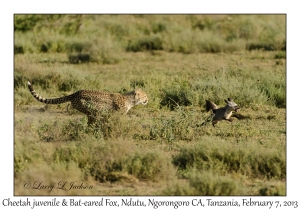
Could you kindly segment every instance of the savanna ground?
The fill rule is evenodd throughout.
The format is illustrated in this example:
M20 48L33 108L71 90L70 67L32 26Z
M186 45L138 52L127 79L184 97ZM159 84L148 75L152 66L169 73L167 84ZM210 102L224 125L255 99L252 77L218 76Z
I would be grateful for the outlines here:
M285 48L285 15L15 15L14 27L15 33L14 82L14 195L286 195L286 71ZM27 87L27 80L32 81L35 89L42 96L52 98L70 94L82 88L124 93L140 87L147 93L150 102L145 106L135 106L125 115L105 113L95 126L87 126L87 118L67 104L45 106L33 98ZM214 127L209 123L200 126L211 114L205 111L205 100L208 99L223 107L228 97L232 98L241 108L232 122L222 121ZM36 181L44 186L51 185L57 186L60 181L81 183L94 188L68 191L55 188L51 191L33 189ZM28 189L24 188L25 181L32 184Z

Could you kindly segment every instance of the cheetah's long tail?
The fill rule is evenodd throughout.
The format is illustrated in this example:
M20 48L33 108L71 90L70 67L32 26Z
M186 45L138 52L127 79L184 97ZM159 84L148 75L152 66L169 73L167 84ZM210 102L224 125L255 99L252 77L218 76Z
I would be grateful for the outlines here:
M31 83L28 80L28 87L30 91L34 98L35 98L39 101L43 103L50 104L59 104L64 103L69 101L69 97L67 96L62 97L58 98L54 98L50 99L49 98L45 98L36 93L36 92L33 87Z

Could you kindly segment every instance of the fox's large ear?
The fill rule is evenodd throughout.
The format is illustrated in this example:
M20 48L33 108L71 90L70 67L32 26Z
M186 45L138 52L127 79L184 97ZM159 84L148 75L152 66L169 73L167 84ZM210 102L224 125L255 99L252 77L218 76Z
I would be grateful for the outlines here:
M231 98L228 98L228 101L232 101Z
M224 101L227 103L229 102L225 99Z

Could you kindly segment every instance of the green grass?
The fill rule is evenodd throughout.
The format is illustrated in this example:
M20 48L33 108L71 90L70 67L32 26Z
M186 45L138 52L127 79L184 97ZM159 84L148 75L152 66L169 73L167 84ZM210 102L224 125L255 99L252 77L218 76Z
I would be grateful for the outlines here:
M265 196L286 195L286 79L285 52L280 48L285 39L285 16L272 15L79 15L15 15L14 97L14 174L16 195L201 195L260 195ZM140 105L132 108L126 115L104 113L94 126L87 126L87 118L67 104L45 106L33 98L27 87L27 80L32 82L36 91L44 97L52 98L70 94L80 89L95 89L103 91L124 93L139 87L148 94L149 102L146 106ZM241 108L232 122L222 121L214 127L209 123L200 126L211 114L205 111L205 100L209 99L221 107L225 105L224 99L232 98ZM33 182L40 179L49 184L55 184L62 180L82 182L95 187L85 191L40 191L22 188L24 181ZM248 48L251 43L261 43L275 46L274 51Z

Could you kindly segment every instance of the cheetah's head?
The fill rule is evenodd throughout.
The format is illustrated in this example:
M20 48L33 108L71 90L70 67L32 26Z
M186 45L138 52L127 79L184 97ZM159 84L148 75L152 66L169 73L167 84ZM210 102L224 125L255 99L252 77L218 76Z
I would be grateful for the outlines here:
M134 97L134 101L135 105L141 104L146 105L148 102L148 98L145 92L144 92L140 89L136 89L138 90L134 90L133 93Z

